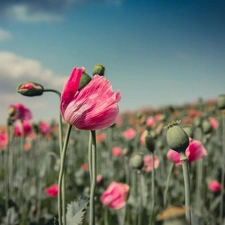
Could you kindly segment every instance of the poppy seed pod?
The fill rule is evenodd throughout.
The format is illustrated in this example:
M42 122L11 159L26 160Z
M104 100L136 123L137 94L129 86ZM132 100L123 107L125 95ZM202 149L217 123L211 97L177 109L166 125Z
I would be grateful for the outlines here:
M78 91L79 91L91 81L91 77L87 74L84 72L83 72L81 77L79 86Z
M183 129L187 134L189 137L193 138L193 129L190 127L184 127Z
M212 131L212 127L210 122L209 121L205 119L204 121L203 119L202 126L202 130L204 134L207 134L211 132Z
M225 95L223 94L224 95L219 95L217 105L220 110L221 110L225 109Z
M179 121L171 121L165 128L169 129L167 131L166 137L167 143L168 144L170 148L180 153L181 152L185 152L185 151L189 144L189 138L186 132L178 125L181 122Z
M202 118L198 116L196 116L194 120L194 123L196 127L200 127L202 122Z
M37 83L33 82L23 82L25 83L21 83L17 88L17 92L25 96L31 97L38 96L42 95L44 91L44 90L43 86Z
M131 157L130 162L131 167L138 170L142 169L143 165L144 167L144 162L143 155L139 153L135 154L135 155Z
M102 64L99 64L95 65L95 66L92 72L93 76L96 75L104 76L105 68Z

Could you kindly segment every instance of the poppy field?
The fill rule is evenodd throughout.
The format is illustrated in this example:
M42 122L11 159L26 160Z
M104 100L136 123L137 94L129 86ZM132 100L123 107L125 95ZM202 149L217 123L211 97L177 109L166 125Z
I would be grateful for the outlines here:
M157 109L147 108L133 112L119 112L119 102L123 100L122 91L114 92L111 83L104 76L104 66L96 65L92 72L92 77L87 74L84 68L74 68L62 88L62 92L52 89L46 89L40 84L33 82L26 82L18 86L17 91L25 97L42 98L45 92L53 92L59 100L59 120L33 122L32 109L20 103L14 104L9 104L6 126L0 127L0 224L5 225L152 225L221 225L225 224L224 187L225 169L224 165L225 153L225 95L219 95L218 99L207 101L200 99L196 102L179 106L173 105L165 106Z

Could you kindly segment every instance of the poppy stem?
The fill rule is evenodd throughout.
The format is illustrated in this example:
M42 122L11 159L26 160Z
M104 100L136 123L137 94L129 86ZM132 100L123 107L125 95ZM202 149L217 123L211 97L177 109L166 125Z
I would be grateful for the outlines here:
M58 213L59 225L63 225L62 220L63 219L65 225L66 223L66 215L64 214L62 218L62 215L63 210L62 207L63 207L62 202L62 191L65 192L65 190L62 190L62 186L64 174L65 164L65 160L66 152L69 140L70 134L72 127L72 125L68 124L67 131L63 148L61 155L61 163L59 175L58 182ZM64 199L64 196L63 197Z
M90 194L90 219L89 224L91 225L95 225L95 206L94 199L96 183L97 172L96 169L97 154L96 143L96 135L95 131L92 130L91 133L92 141L92 145L91 152L92 150L91 159L92 176L92 180Z
M92 156L92 135L91 131L89 137L88 150L88 154L89 168L90 183L91 186L92 180L92 160L91 162Z
M225 172L225 167L224 163L225 155L225 137L224 139L225 135L225 114L224 116L225 110L223 110L222 113L222 138L223 136L222 141L222 146L223 150L222 155L222 159L221 163L222 161L221 168L222 166L221 177L221 187L222 185L221 191L220 208L220 224L222 225L223 223L223 214L224 208L223 204L224 194L224 190L225 178L224 180Z
M152 225L153 223L154 212L155 202L155 175L154 160L154 152L152 152L152 171L151 186L152 184L151 189L151 194L152 200L151 198L152 203L151 210L151 217L150 215L149 225Z
M143 176L141 172L142 171L138 171L138 175L139 183L140 184L139 187L139 210L138 221L138 225L141 225L142 223L142 216L143 200L143 195L142 191L143 187Z
M172 175L173 169L175 164L173 162L170 166L169 171L169 173L167 177L166 186L164 193L164 207L166 207L167 203L167 195L169 187L170 182Z
M186 156L183 152L180 152L180 159L182 163L183 173L184 179L185 195L185 199L186 215L186 220L190 223L188 224L192 225L191 216L191 208L190 191L190 178L188 164L188 160Z

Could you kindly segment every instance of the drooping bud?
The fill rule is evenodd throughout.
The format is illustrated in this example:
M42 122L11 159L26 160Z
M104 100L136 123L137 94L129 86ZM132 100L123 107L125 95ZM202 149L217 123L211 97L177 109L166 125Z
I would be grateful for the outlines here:
M219 95L217 105L220 110L221 110L225 109L225 95L223 94L224 95Z
M140 170L143 168L144 164L143 154L139 153L137 153L131 157L130 162L131 167L135 169Z
M148 134L145 138L145 145L148 150L153 153L155 149L155 142L154 138L149 135Z
M79 91L90 82L92 78L87 74L88 73L83 72L81 77L79 86L78 91Z
M17 92L25 96L31 97L35 96L39 96L43 94L44 90L43 86L37 83L33 82L23 82L25 83L21 83L17 88Z
M104 76L105 68L102 64L96 64L98 65L94 65L96 66L94 67L92 72L93 76L96 75Z
M171 121L165 128L169 129L167 131L166 137L167 143L171 149L172 149L178 152L178 153L182 152L186 152L185 151L189 144L189 138L186 132L178 125L181 122L179 121Z

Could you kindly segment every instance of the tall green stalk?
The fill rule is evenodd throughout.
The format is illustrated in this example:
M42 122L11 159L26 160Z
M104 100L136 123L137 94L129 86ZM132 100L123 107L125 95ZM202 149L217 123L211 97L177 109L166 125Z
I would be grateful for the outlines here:
M155 175L154 160L154 152L152 152L152 175L151 186L152 184L151 189L151 203L152 201L151 210L151 214L149 222L149 225L153 225L154 223L153 219L154 215L155 199Z
M142 182L143 178L143 174L140 172L142 171L138 172L138 177L140 186L139 184L139 208L138 221L138 225L141 225L142 223L142 218L143 202L143 195L142 191L143 187L142 189L143 181Z
M65 140L63 147L62 153L61 156L61 163L59 175L58 182L58 213L59 225L63 225L62 221L63 218L64 223L64 225L66 224L66 217L64 214L62 218L63 207L62 202L62 191L65 192L65 190L62 190L62 186L65 167L65 160L66 152L69 140L70 134L72 127L73 126L69 124L67 128L67 130Z
M92 180L92 159L91 161L92 157L92 134L90 131L89 137L88 150L88 154L89 168L90 183L91 186Z
M183 173L184 180L185 194L185 200L186 214L186 218L190 225L192 224L191 217L191 207L190 190L190 179L189 170L188 166L189 166L187 157L186 156L184 153L185 152L180 152L180 159L182 163Z
M96 183L97 172L96 169L97 154L96 141L96 135L95 131L90 131L92 136L92 152L91 156L92 174L92 180L90 194L90 212L89 225L95 225L95 206L94 199Z
M223 145L222 150L222 158L221 165L222 169L221 176L221 186L222 186L221 190L220 209L220 224L223 225L223 217L224 205L223 201L224 195L224 191L225 177L224 179L225 173L225 167L224 163L225 155L225 116L223 114L225 111L224 109L222 112L222 147Z
M170 182L172 175L173 169L175 164L173 162L170 166L169 171L169 173L167 177L166 186L164 193L164 207L168 206L167 205L167 195L169 187Z

